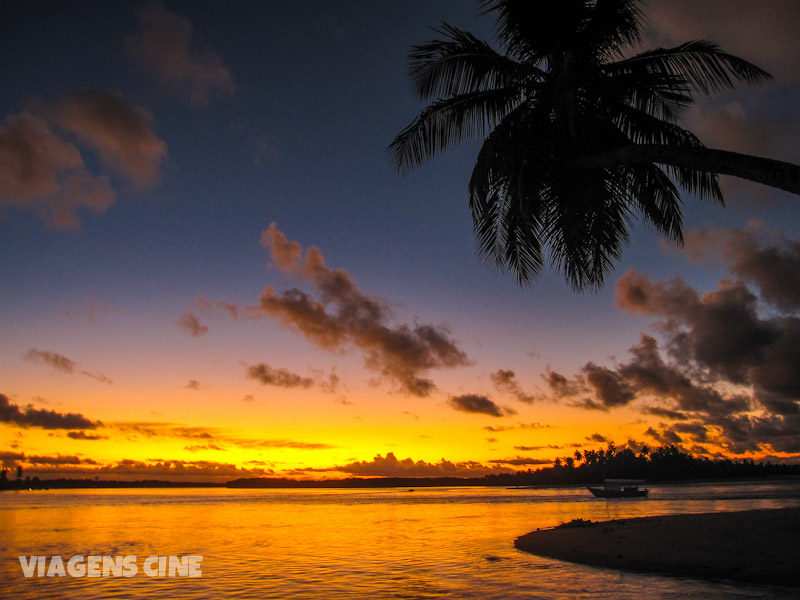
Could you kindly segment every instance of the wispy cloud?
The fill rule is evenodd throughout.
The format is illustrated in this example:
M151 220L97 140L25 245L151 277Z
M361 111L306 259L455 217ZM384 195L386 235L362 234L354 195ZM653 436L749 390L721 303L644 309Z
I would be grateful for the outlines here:
M353 345L364 353L366 366L399 384L402 390L415 396L427 396L436 388L435 384L423 375L431 369L462 366L469 363L467 356L456 344L445 327L431 324L391 325L391 315L385 300L364 294L346 271L328 268L319 249L312 246L304 254L299 242L291 241L273 223L262 235L262 244L269 249L272 260L279 270L311 283L319 296L319 300L296 288L279 293L269 285L259 298L261 310L302 335L317 346L329 350L339 350Z
M493 459L487 461L491 464L518 466L530 466L552 464L552 459L542 459L518 456L513 458Z
M516 414L516 411L508 407L503 407L498 405L486 396L475 394L466 394L451 397L448 402L453 409L462 412L487 415L495 417L502 417Z
M549 428L553 427L553 425L536 422L530 423L519 423L512 425L496 425L484 426L484 430L491 432L501 432L519 429L528 429L532 430Z
M109 437L105 435L97 434L88 434L83 431L70 431L67 433L67 437L77 440L92 441L96 441L105 439L109 439Z
M219 56L210 49L198 47L194 27L187 18L167 10L161 3L142 5L138 10L139 30L125 41L126 54L149 75L153 76L169 90L186 98L196 105L206 106L216 96L230 96L234 91L233 77Z
M204 325L196 314L189 312L185 312L177 321L178 326L187 334L194 337L198 337L206 334L209 330L208 326Z
M233 435L231 431L221 428L185 425L180 423L123 421L108 423L107 427L112 428L134 439L139 436L149 438L161 437L166 438L176 438L217 445L223 450L227 446L255 449L284 448L307 450L321 450L335 448L337 446L322 442L314 442L281 438L276 439L252 438L243 438Z
M112 380L104 374L91 372L84 370L78 370L78 363L61 354L49 351L38 350L37 348L31 348L22 356L27 360L44 364L64 373L72 374L76 372L80 374L91 378L101 383L112 384Z

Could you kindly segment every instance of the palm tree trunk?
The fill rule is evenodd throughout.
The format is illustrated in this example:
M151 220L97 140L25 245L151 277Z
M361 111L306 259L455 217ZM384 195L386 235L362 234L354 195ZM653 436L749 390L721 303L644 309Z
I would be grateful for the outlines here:
M621 147L602 154L581 157L576 160L576 166L583 168L604 168L626 163L655 163L713 173L729 175L753 181L800 195L800 166L787 162L715 149L651 144L633 145Z

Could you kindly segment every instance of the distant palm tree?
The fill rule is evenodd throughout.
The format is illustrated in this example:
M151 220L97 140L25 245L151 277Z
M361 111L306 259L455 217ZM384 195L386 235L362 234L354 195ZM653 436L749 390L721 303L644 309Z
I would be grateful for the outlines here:
M682 243L681 199L676 185L703 198L723 202L716 174L734 175L800 194L800 166L705 147L693 133L676 124L698 91L705 94L734 87L736 81L755 83L771 77L765 71L704 41L691 41L670 49L653 49L626 58L624 51L640 40L639 0L483 0L485 11L496 13L496 30L504 55L466 31L444 24L439 31L443 38L413 48L410 57L410 79L421 100L433 100L391 143L390 150L399 170L404 172L463 140L484 137L469 184L469 203L480 253L492 266L515 273L522 285L541 273L546 251L553 266L561 270L574 288L600 287L628 239L631 217L636 213L673 241Z

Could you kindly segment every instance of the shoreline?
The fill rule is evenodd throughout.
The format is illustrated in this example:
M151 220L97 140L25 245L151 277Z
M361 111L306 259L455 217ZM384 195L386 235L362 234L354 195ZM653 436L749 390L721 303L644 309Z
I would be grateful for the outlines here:
M751 583L791 586L800 586L800 507L790 508L632 518L601 522L582 522L572 525L534 531L517 538L514 545L517 549L545 557L594 566L681 576L730 580Z

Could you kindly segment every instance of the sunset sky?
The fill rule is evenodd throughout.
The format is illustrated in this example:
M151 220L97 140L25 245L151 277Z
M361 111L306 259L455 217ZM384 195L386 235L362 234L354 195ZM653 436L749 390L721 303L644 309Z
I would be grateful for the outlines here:
M0 456L6 467L21 465L29 475L222 480L245 476L480 475L536 467L581 448L674 443L703 456L800 458L800 197L725 178L726 208L685 196L686 247L678 249L638 222L629 246L601 291L577 294L550 269L528 288L486 268L476 255L466 190L478 143L465 145L406 175L398 175L385 148L420 109L406 78L408 48L437 37L433 29L446 22L493 41L493 20L470 1L332 2L56 2L11 0L0 8ZM800 162L800 4L794 0L649 0L646 43L665 46L703 37L761 66L775 77L767 84L700 99L684 121L709 146Z

